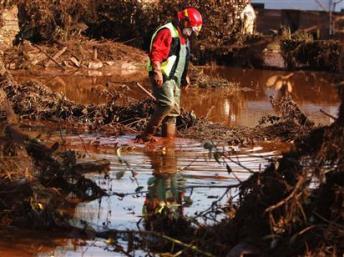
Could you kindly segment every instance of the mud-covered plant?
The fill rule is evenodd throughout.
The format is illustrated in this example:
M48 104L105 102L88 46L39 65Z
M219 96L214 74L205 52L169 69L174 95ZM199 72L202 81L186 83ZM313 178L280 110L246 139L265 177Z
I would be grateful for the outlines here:
M20 37L33 40L34 41L44 41L56 39L61 39L65 40L75 33L79 33L82 28L80 23L85 19L92 17L92 3L88 0L18 0L19 20L21 30Z
M299 66L303 66L310 67L313 69L325 70L338 72L342 72L344 69L344 61L343 57L344 49L343 45L339 42L335 41L318 41L300 40L284 40L281 45L282 47L283 56L289 68L295 68Z
M89 0L74 0L70 1L66 0L18 0L19 16L21 28L21 36L32 40L43 41L54 39L67 39L74 33L86 30L86 26L80 29L81 24L86 24L89 28L86 33L93 37L104 37L123 40L124 41L129 40L133 41L138 45L144 45L147 47L150 38L154 30L160 25L175 16L176 12L188 6L193 6L199 9L204 19L204 23L203 30L199 39L209 45L220 46L227 39L239 32L238 27L240 22L237 17L244 6L243 0L214 1L188 0L180 2L169 0L162 0L151 3L147 3L137 0L107 0L103 1Z

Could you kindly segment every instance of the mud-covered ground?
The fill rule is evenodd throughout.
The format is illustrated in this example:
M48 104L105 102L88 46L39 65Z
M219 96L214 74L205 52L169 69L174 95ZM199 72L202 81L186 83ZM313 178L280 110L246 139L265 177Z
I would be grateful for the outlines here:
M186 254L192 256L211 253L216 256L222 256L234 247L248 249L268 256L283 249L286 257L308 252L313 253L321 252L335 254L343 250L339 243L342 239L341 234L340 200L342 196L341 174L338 170L341 164L341 125L342 105L337 120L331 127L315 128L313 124L300 110L288 93L288 84L280 87L280 93L270 101L276 112L276 116L267 116L254 128L229 128L195 117L192 113L184 112L178 120L179 135L209 140L205 147L217 158L230 158L230 152L214 151L216 142L225 142L229 145L249 146L263 140L296 141L295 150L289 153L262 173L254 175L246 182L242 182L239 187L241 196L228 210L231 218L216 226L194 228L187 220L168 220L171 226L166 230L155 224L162 232L187 244L193 242L202 251L185 250ZM69 227L64 222L71 214L62 210L73 208L77 202L101 196L104 192L78 172L77 158L83 157L74 152L58 152L59 144L45 146L38 138L31 138L21 131L20 127L29 121L50 122L52 131L62 128L78 133L86 130L118 135L124 133L139 133L144 127L153 109L153 101L149 99L124 106L117 105L115 96L103 105L77 104L54 92L44 85L33 81L22 83L15 82L8 72L4 72L0 86L2 101L2 163L1 179L5 193L12 190L18 190L21 195L20 201L3 196L2 225L14 225L22 227ZM89 166L91 170L106 170L106 162ZM103 238L113 237L113 232L107 231L96 235ZM287 251L286 241L298 246ZM169 246L163 239L159 250ZM180 224L190 229L180 231ZM86 194L91 186L93 195ZM316 186L310 187L314 181L319 181ZM166 222L166 217L161 217L161 222ZM71 190L74 197L70 199ZM314 230L317 241L313 237ZM110 96L114 93L109 89ZM331 176L337 177L331 181Z
M21 29L17 44L11 48L1 52L0 71L0 225L44 229L58 228L67 231L72 228L65 221L72 216L73 209L78 202L94 199L106 193L80 171L106 171L109 163L104 161L82 163L83 154L72 151L60 150L60 143L47 143L40 136L34 137L27 134L28 123L49 124L51 131L59 131L63 128L72 133L89 131L115 135L142 132L155 104L152 100L134 101L124 106L117 103L120 96L110 87L94 94L107 95L105 104L77 104L36 81L16 82L8 71L15 69L37 70L49 67L68 71L105 72L112 69L139 70L144 68L146 55L141 50L108 40L91 40L80 34L100 38L104 36L116 41L129 41L135 45L144 46L150 29L160 22L159 17L152 18L157 9L163 15L170 15L179 5L166 0L166 5L153 5L145 9L136 2L120 1L101 2L86 1L84 6L81 1L60 1L55 6L52 2L36 10L33 6L42 6L40 0L30 1L19 1ZM281 86L279 96L270 100L277 115L264 117L255 128L231 128L211 123L204 118L195 117L193 113L183 112L177 123L179 136L208 140L204 146L215 159L228 160L231 153L216 149L216 142L225 142L229 145L251 146L262 140L276 140L294 142L293 150L285 154L261 173L253 174L250 179L237 185L240 195L227 205L228 218L216 226L202 226L191 221L162 215L153 217L157 231L151 232L157 239L151 249L168 250L172 249L176 255L181 251L184 256L226 256L240 256L243 250L259 256L343 256L343 203L344 193L343 182L344 106L342 102L334 124L324 127L316 127L301 111L288 93L288 84ZM206 6L197 0L195 4L203 11L209 23L195 47L197 59L207 61L232 55L233 39L225 32L232 23L228 22L220 31L217 26L230 17L209 15L213 7L218 5L217 11L229 6L210 1ZM294 43L288 40L285 56L290 66L298 66L301 62L342 72L342 45L337 42ZM216 80L198 73L194 66L195 84L201 87L223 86L232 87L220 79ZM271 41L254 37L242 40L236 47L256 57L256 54L245 50L247 42L256 43L262 49ZM119 233L115 231L106 231L95 235L115 242ZM149 244L149 239L142 235L131 240L141 246ZM124 12L116 21L108 14L115 10ZM338 89L343 102L343 83L339 84ZM238 9L232 8L228 15L233 15L241 8L238 1ZM215 215L219 212L215 204L211 210ZM57 16L62 8L66 16ZM167 222L169 227L159 226ZM86 9L94 4L94 9ZM173 5L170 10L164 8ZM90 232L89 237L96 236Z

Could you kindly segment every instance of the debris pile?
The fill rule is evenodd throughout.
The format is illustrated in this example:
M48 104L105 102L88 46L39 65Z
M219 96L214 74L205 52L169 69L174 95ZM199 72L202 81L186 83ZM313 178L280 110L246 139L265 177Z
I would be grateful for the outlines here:
M175 237L187 244L192 242L194 249L201 249L209 256L237 256L247 253L262 256L340 256L344 253L343 243L344 235L343 205L344 193L344 177L343 168L344 154L342 146L344 144L343 109L344 103L343 82L339 86L342 103L339 109L338 119L330 126L314 128L309 124L308 132L300 136L295 142L294 148L277 160L271 161L270 165L261 173L253 173L249 179L243 182L239 181L233 192L238 197L231 197L227 207L217 206L215 203L210 211L213 215L224 212L228 214L228 218L213 226L201 226L192 232L188 230L190 234L182 234ZM219 163L225 161L229 173L231 171L230 166L232 161L230 152L222 151L211 152ZM303 118L302 126L306 126ZM230 185L227 190L234 189ZM190 222L189 226L193 226Z
M109 162L105 160L99 162L77 163L81 156L72 151L58 151L59 146L58 142L48 147L37 138L32 138L21 131L16 125L17 119L13 118L15 115L7 101L5 92L1 88L0 93L1 108L0 111L1 115L0 124L0 183L1 187L0 196L1 200L0 205L0 225L3 226L13 225L21 227L35 228L46 228L60 226L68 226L68 219L71 214L67 209L74 207L77 202L93 200L106 194L96 183L84 177L83 173L98 171L107 171L109 168Z
M117 105L117 96L113 93L108 93L113 96L107 103L99 105L90 104L86 105L82 104L77 104L69 100L42 84L32 81L28 81L21 84L15 83L10 79L0 82L0 89L4 90L7 98L16 114L23 119L52 121L63 127L65 126L71 129L92 130L102 130L110 132L117 135L124 131L131 132L135 132L143 130L149 117L153 113L154 103L151 99L140 102L135 102L128 106L123 106ZM181 117L178 118L178 126L181 128L186 128L191 126L197 122L197 118L194 114L183 111Z
M343 64L344 48L343 44L339 41L329 40L323 41L295 40L291 39L282 41L281 46L282 53L285 61L289 69L302 68L309 68L317 70L324 70L334 72L343 72L344 68Z
M104 70L114 68L133 71L143 70L146 62L146 54L141 50L122 44L106 40L92 41L81 37L76 39L73 39L55 44L47 45L39 45L26 41L21 42L20 44L9 49L4 54L4 62L8 70L17 69L39 69L53 67L61 69L62 71L70 69Z
M132 1L120 0L103 1L101 2L92 0L52 1L34 0L34 2L25 0L18 1L19 15L19 19L21 31L18 37L18 41L25 39L35 42L48 41L52 42L57 41L67 41L81 35L86 35L92 38L106 38L139 46L144 49L148 49L150 38L156 28L167 20L175 17L176 12L187 6L194 6L200 10L204 18L206 26L204 26L202 33L193 48L197 56L213 54L219 49L230 48L234 40L238 46L238 41L243 42L246 40L240 35L240 13L245 5L243 0L236 0L216 2L217 1L186 1L179 3L170 0L156 1L148 4L143 1L133 0Z

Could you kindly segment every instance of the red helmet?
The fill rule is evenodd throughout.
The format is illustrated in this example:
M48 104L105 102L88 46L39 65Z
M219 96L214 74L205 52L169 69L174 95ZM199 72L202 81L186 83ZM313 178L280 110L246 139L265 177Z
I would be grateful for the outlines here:
M186 19L187 23L186 27L191 27L196 34L198 34L201 30L203 22L202 17L199 11L196 9L192 7L190 7L178 12L178 16L179 20L181 20Z

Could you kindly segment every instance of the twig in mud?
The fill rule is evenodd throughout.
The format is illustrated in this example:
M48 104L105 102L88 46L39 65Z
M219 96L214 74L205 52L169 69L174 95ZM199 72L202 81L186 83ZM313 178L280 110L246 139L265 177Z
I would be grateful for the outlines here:
M199 156L198 156L192 160L188 165L179 169L180 172L183 171L188 168L195 162L199 159Z
M311 229L317 228L320 226L318 225L311 225L309 226L304 229L303 229L291 237L290 241L292 242L296 240L296 238L300 236L308 231L313 230Z
M59 51L52 57L51 58L49 57L50 60L45 64L45 67L48 67L53 62L57 63L57 61L56 61L60 56L64 54L64 53L67 49L67 47L65 47ZM44 54L46 55L45 52Z
M137 120L136 117L131 117L131 118L124 120L119 123L124 124L125 124L125 123L130 121L130 122L134 120L136 121Z
M322 216L318 213L314 211L312 213L320 219L329 224L330 225L332 225L336 227L344 232L344 226L342 226L342 225L331 221Z
M62 133L61 124L59 123L58 122L59 126L59 135L61 139L63 147L64 146L65 146L66 141L65 140ZM66 148L65 149L66 151Z
M148 119L145 118L140 118L142 119L138 119L130 123L124 125L126 126L130 126L135 124L141 121L146 120Z
M223 156L233 163L239 166L247 171L252 174L256 173L252 170L241 164L241 163L238 159L238 161L233 160L230 156Z
M126 125L122 124L122 126L123 126L127 129L131 131L133 133L138 133L138 131Z
M264 211L266 212L270 212L281 206L287 202L294 197L294 196L298 198L302 192L298 194L297 193L297 192L301 186L304 182L304 178L300 178L295 186L294 190L285 198L279 202L269 207Z
M225 186L207 185L203 185L187 186L183 188L186 189L190 189L192 190L196 188L205 188L212 189L210 188L222 189L226 189L230 188L230 189L234 188L238 188L240 185L241 184L237 184L229 186ZM141 191L139 192L124 193L114 192L110 192L112 193L108 195L110 196L114 195L116 196L123 197L121 198L132 195L145 194L149 193L149 191Z
M331 118L335 121L337 120L337 117L334 116L321 109L320 108L320 112L327 116Z
M137 40L139 38L136 37L125 41L120 42L124 44Z
M78 134L78 136L81 142L85 152L88 156L91 156L88 152L84 141L82 137L80 137L82 136Z
M207 215L207 213L212 212L213 212L214 208L215 207L216 207L219 202L222 201L222 200L228 193L231 189L238 187L237 183L236 185L231 186L227 186L227 188L223 194L215 201L213 201L210 207L203 211L199 213L195 217L195 218ZM213 220L216 221L216 220L217 219Z
M138 179L137 181L136 174L137 174L132 168L128 161L127 161L123 159L122 159L120 151L121 148L119 148L116 150L116 154L119 162L122 164L124 163L126 165L127 169L129 169L132 175L132 179L136 182L137 186L139 186Z
M236 172L233 172L231 173L236 180L240 183L242 183L242 180L238 179L240 178L234 173Z

